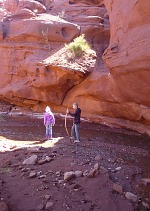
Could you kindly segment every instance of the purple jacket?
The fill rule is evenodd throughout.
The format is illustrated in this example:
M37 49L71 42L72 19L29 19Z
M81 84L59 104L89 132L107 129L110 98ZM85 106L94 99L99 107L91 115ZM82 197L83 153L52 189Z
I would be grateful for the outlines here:
M51 124L55 124L55 118L52 112L50 113L46 112L44 115L44 125Z

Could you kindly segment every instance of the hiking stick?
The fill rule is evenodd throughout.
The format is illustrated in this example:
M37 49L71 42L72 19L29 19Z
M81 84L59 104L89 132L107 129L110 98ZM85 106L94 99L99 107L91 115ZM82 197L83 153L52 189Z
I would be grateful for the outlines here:
M66 132L68 136L71 143L72 143L70 138L67 126L67 113L69 106L67 106L65 118L65 126Z

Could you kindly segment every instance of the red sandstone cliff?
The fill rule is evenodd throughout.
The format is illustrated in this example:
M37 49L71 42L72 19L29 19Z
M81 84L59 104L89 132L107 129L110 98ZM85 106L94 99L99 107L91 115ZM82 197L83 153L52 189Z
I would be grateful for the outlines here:
M148 126L150 122L150 101L149 97L150 91L150 79L149 75L150 61L149 56L150 58L149 42L150 30L149 26L150 20L149 10L150 6L150 1L145 1L116 1L104 0L109 14L111 38L109 46L105 52L103 58L111 73L104 72L103 75L101 71L103 66L99 64L99 71L94 71L88 78L88 79L78 86L71 90L65 100L65 104L68 105L72 95L74 98L72 101L79 101L81 105L84 104L84 111L89 114L89 117L99 121L101 120L131 128L143 132L150 134L150 127ZM108 116L113 118L102 117L101 115Z
M1 56L0 60L1 68L0 75L2 79L0 85L0 98L14 103L18 105L29 106L36 110L42 110L47 103L56 111L64 111L64 107L69 106L75 101L78 101L83 111L83 116L87 117L95 121L109 123L112 125L120 125L143 132L149 133L150 127L150 101L148 97L150 92L149 73L149 58L150 52L149 47L149 23L150 17L149 12L150 4L148 0L141 1L105 0L106 9L101 0L97 1L81 0L54 0L56 1L46 0L33 1L27 0L7 0L5 5L7 12L2 13L4 21L0 23L0 48ZM91 44L93 51L89 52L83 59L79 59L73 62L69 62L66 57L66 52L64 48L64 43L69 43L76 37L84 33L87 39ZM110 20L111 34L109 31L109 21ZM106 64L102 60L102 53ZM109 45L109 33L111 36ZM109 13L109 20L107 12Z

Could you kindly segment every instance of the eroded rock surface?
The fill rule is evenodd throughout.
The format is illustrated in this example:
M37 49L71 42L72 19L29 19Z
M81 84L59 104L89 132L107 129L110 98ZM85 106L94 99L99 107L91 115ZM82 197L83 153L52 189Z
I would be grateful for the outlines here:
M148 12L150 7L150 3L147 1L134 1L130 2L118 1L104 1L104 2L108 11L111 27L110 29L111 37L109 46L104 53L103 58L110 71L109 73L105 71L106 69L103 63L99 64L99 72L96 71L88 77L88 79L78 86L71 90L65 99L66 106L70 101L71 96L75 96L71 102L77 101L82 105L84 105L84 110L86 114L88 113L89 118L107 123L108 122L112 125L120 125L137 130L140 132L145 132L149 134L150 126L149 128L150 118L149 120L150 113L149 104L150 106L149 97L150 89L149 82L149 66L150 68L149 59L149 43L148 38L150 34L149 25L149 21L150 17ZM105 117L107 116L112 117L108 119Z

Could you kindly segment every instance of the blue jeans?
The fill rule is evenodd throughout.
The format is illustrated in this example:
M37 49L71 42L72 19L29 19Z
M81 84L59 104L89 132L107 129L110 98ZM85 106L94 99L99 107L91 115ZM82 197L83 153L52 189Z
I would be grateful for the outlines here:
M52 124L46 124L46 138L52 138Z
M78 139L80 142L80 124L73 124L72 128L71 129L71 136L75 141L75 137L77 141Z

